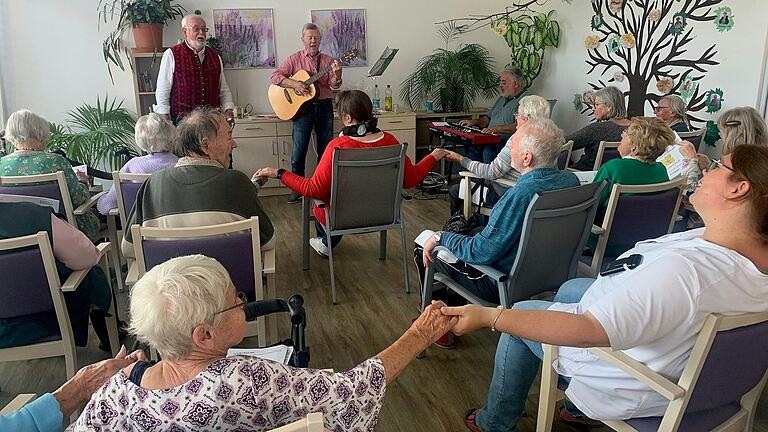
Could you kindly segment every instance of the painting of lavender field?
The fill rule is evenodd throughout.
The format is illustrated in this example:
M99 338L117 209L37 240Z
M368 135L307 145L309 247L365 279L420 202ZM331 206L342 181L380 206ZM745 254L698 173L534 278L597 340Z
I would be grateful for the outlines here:
M358 49L358 57L344 65L349 66L367 66L367 50L365 9L332 9L328 10L311 10L311 22L317 25L322 35L322 39L320 48L322 52L337 58L347 51L354 48Z
M220 39L221 43L220 55L225 69L269 68L275 67L275 49L273 15L272 9L213 9L215 36Z

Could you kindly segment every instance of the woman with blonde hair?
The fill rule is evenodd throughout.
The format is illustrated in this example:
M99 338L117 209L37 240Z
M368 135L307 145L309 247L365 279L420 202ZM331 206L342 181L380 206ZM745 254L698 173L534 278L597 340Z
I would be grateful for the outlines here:
M505 145L493 161L488 164L473 160L453 151L448 150L445 159L460 163L462 167L483 179L491 181L502 178L516 183L521 174L511 167L511 159L510 146ZM528 121L538 118L550 118L551 108L549 101L539 95L529 95L521 98L517 109L516 124L518 129ZM491 206L497 202L508 188L497 182L493 182L484 199L484 205ZM458 197L461 185L457 184L449 190L451 215L462 209L462 199Z

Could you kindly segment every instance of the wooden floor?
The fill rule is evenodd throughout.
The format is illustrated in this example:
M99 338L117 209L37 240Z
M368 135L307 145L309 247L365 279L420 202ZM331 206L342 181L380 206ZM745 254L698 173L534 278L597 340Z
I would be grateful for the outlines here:
M277 274L278 296L286 298L295 292L304 296L308 318L307 341L311 349L311 367L346 370L380 351L402 334L417 314L418 296L418 275L409 256L412 294L405 294L399 237L395 231L389 233L388 260L378 261L378 238L375 234L346 237L334 252L337 285L338 305L331 305L328 261L311 251L311 270L301 270L301 252L300 205L287 205L285 196L263 198L263 204L275 225L277 240ZM454 350L429 349L427 359L414 361L388 389L377 431L465 431L463 416L466 410L484 404L493 368L493 357L498 336L488 331L481 331L460 338ZM53 391L65 378L63 359L55 359L0 364L0 406L4 406L16 393ZM448 206L445 200L405 201L407 239L414 239L423 228L438 229L446 219ZM521 419L519 431L534 431L538 391L538 380L529 396L527 407L528 417ZM92 333L90 346L77 350L78 362L81 366L106 357L98 348ZM755 431L768 432L768 392L764 392L757 414ZM286 337L290 334L287 318L280 321L279 334ZM576 431L555 418L554 431ZM127 301L125 294L118 296L121 308L125 308Z

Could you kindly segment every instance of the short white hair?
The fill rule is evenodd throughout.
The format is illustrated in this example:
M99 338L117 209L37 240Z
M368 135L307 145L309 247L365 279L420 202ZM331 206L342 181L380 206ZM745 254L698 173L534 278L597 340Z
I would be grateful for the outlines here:
M151 153L168 152L172 150L175 137L175 127L160 115L156 113L150 113L139 118L135 126L135 140L137 145L146 152Z
M6 123L5 130L5 137L11 144L16 145L32 139L41 141L42 143L46 143L50 136L50 127L48 121L44 118L27 109L21 109L11 114Z
M517 111L517 115L529 120L536 118L550 118L551 112L551 104L544 98L537 95L528 95L520 99Z
M534 118L526 123L523 136L519 140L519 147L521 152L528 151L533 155L533 164L532 168L550 168L555 166L557 159L561 152L561 148L564 141L563 131L550 119L546 118Z
M230 276L224 266L214 259L201 255L191 255L171 259L151 269L135 284L131 292L130 307L130 332L140 340L156 348L163 358L171 360L179 360L190 354L193 349L192 333L195 327L204 324L215 326L221 322L222 315L216 313L226 308L226 292L231 282Z
M197 18L201 20L205 23L205 19L200 15L194 14L187 14L189 15L185 15L182 19L181 24L182 29L186 28L188 20L193 18Z

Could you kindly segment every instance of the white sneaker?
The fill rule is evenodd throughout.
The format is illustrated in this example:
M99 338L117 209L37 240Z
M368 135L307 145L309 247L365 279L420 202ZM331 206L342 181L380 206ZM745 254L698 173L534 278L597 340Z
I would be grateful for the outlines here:
M323 243L322 239L318 237L314 237L309 240L309 242L312 247L319 255L323 256L328 257L328 247Z

